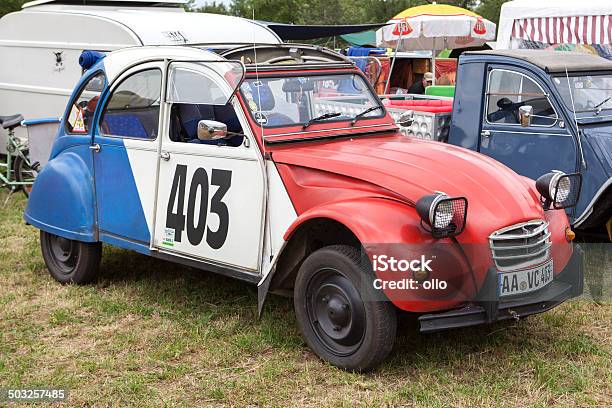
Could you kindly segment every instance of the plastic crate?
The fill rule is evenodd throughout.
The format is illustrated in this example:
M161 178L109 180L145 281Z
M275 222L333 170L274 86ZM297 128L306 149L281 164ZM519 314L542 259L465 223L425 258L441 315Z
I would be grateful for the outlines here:
M60 118L45 118L41 119L26 120L21 124L26 127L28 136L28 145L30 161L33 165L38 162L39 166L35 168L39 171L45 166L49 159L54 141L56 137L60 122L61 122Z

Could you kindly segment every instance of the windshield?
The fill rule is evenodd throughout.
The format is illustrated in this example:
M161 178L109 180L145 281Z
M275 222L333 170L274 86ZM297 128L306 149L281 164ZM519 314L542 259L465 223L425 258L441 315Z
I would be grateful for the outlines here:
M307 126L311 124L328 122L354 120L357 115L359 119L382 117L385 113L379 100L372 92L362 77L356 74L327 74L325 75L295 76L276 78L246 79L240 89L252 116L259 124L266 128L299 125ZM362 113L371 107L370 112Z
M569 76L569 87L567 76L562 76L554 77L553 80L567 107L572 110L572 96L576 112L586 112L590 111L597 112L606 109L612 109L612 74L596 75Z

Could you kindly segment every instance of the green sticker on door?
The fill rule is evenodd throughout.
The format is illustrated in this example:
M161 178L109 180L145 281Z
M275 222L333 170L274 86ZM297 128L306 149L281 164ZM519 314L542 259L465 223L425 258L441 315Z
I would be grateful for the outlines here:
M171 228L165 228L163 237L162 241L162 245L166 246L173 247L175 242L175 229Z

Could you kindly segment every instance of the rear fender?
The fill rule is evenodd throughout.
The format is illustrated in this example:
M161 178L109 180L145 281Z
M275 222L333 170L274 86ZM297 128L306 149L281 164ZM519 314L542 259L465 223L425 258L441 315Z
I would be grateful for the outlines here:
M84 144L71 147L49 161L38 175L34 184L24 215L25 221L37 228L50 233L70 239L88 242L97 242L97 234L95 226L95 198L93 186L93 175L91 171L91 152L88 145Z

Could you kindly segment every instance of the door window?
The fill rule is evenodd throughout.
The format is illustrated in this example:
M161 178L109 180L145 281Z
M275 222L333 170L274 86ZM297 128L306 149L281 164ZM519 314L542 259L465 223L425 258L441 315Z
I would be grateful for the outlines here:
M179 142L236 147L241 145L244 139L243 129L233 106L230 101L245 74L242 64L231 61L209 61L207 62L174 62L170 64L167 95L167 102L172 104L170 112L170 139L175 142ZM226 126L227 134L225 138L210 140L199 140L198 135L198 127L201 121L208 121L211 125L217 122Z
M231 103L223 105L174 103L170 111L170 139L175 142L235 147L242 145L245 136L239 119ZM207 121L218 122L225 125L227 130L227 135L225 138L212 140L200 140L198 137L198 127L201 121Z
M169 67L169 72L167 96L167 102L173 103L192 104L227 105L244 77L244 66L236 61L207 61L205 62L172 62Z
M159 115L161 92L162 72L158 69L147 69L133 74L121 82L113 91L103 113L100 127L103 134L109 136L152 140L156 138L159 125Z
M102 91L105 83L105 75L100 72L89 79L82 88L71 107L66 124L68 133L77 134L85 134L89 133L93 117Z
M489 123L496 124L502 124L519 125L519 108L524 105L529 105L533 107L532 126L553 126L556 122L558 118L556 113L543 89L534 81L526 75L516 72L500 69L491 71L489 77L489 81L487 97L487 107L486 118Z

